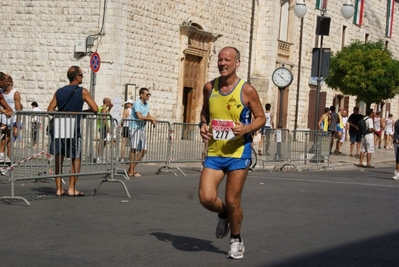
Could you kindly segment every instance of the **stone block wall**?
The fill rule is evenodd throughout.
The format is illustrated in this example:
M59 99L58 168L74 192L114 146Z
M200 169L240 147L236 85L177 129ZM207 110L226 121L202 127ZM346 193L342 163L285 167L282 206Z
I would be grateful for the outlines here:
M207 81L219 75L216 66L218 51L223 47L229 45L237 47L240 51L242 63L238 73L241 78L248 79L249 55L252 3L256 4L251 64L251 82L258 88L262 103L271 102L273 107L277 108L277 90L270 80L271 75L276 66L279 24L279 1L269 0L251 1L233 0L229 1L215 0L176 0L172 1L144 0L84 0L56 1L44 0L2 0L0 4L0 43L2 54L0 58L0 70L13 76L16 88L20 89L23 105L29 108L32 101L37 101L41 109L46 109L56 89L68 83L65 71L72 65L80 65L85 75L83 86L91 90L91 72L89 64L90 55L80 56L74 53L76 40L85 40L90 35L96 36L94 47L89 51L96 51L100 54L102 62L100 70L97 74L94 93L97 104L101 104L104 97L118 98L124 101L126 84L135 84L137 88L129 89L128 98L136 98L135 92L141 87L148 87L152 93L150 101L153 114L160 120L176 121L182 106L181 99L177 95L179 78L182 74L182 60L187 44L180 34L180 24L189 22L199 24L206 32L223 35L213 43L208 65ZM335 51L341 49L343 25L347 27L345 45L354 39L364 40L365 34L369 34L369 40L383 39L389 42L389 49L398 57L398 37L395 33L399 30L398 3L395 8L394 36L391 39L384 37L385 29L386 0L367 0L363 26L359 27L341 17L340 10L344 0L329 0L327 16L332 17L330 35L324 38L324 47L329 47ZM292 43L291 61L294 81L290 88L287 124L289 128L293 127L296 101L299 106L299 128L307 128L307 111L309 104L309 81L311 65L312 48L318 46L314 32L316 17L320 12L314 9L314 1L307 1L308 13L305 17L304 30L301 77L299 100L296 99L299 28L299 18L292 23L290 39ZM331 101L338 92L329 89L323 86L322 90L327 92L327 101ZM392 100L392 112L398 113L398 99ZM351 97L351 109L355 104L354 97ZM291 0L291 7L297 1Z

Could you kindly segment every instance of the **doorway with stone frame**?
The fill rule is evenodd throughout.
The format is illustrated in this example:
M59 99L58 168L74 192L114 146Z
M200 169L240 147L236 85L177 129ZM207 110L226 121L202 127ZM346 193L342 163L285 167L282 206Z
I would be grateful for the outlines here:
M183 45L182 49L184 56L182 59L182 69L180 70L178 94L178 110L182 110L178 116L183 123L198 123L203 101L202 96L202 90L207 78L206 76L210 59L212 45L221 35L204 31L202 27L198 24L189 22L180 26L181 42Z

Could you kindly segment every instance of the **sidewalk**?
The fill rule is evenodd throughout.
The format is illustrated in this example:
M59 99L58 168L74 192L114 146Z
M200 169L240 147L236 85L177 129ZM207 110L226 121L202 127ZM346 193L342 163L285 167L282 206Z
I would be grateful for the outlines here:
M350 142L347 141L343 144L342 149L342 154L336 155L333 153L330 157L330 163L333 167L344 166L349 165L355 167L354 164L359 164L359 158L355 157L350 157ZM371 157L371 165L375 167L383 163L392 163L392 167L395 168L395 160L394 151L385 149L382 145L381 149L375 149ZM356 155L356 143L352 154ZM366 154L363 162L364 166L366 163Z
M351 167L356 168L355 164L359 164L359 158L354 156L350 158L350 141L345 141L341 149L342 153L340 154L334 154L335 146L335 142L332 150L333 152L330 156L328 160L327 159L323 162L317 163L309 162L309 159L306 163L303 161L284 162L272 161L265 161L265 166L266 167L262 168L262 160L261 156L258 156L258 161L256 169L275 170L317 170L330 168L334 169L339 168L347 168ZM392 164L393 171L395 167L395 158L393 150L389 150L385 149L382 144L381 149L375 149L373 153L371 159L371 165L375 167L381 164ZM356 143L352 153L356 156ZM366 154L362 164L366 165Z

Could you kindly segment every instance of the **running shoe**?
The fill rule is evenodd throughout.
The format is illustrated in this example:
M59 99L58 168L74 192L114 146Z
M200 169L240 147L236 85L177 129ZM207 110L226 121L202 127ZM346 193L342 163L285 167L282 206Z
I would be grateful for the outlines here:
M245 249L245 248L242 238L240 243L239 239L232 239L234 238L230 239L230 250L227 257L229 258L238 259L242 259Z
M226 219L222 219L218 217L218 223L217 225L215 234L216 238L224 238L229 232L229 228L228 221L227 217Z

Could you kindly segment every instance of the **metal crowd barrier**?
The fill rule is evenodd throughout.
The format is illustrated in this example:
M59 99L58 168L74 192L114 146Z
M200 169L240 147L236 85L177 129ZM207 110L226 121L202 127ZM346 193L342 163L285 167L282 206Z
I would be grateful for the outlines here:
M298 168L290 162L291 140L290 131L286 129L267 129L263 135L263 145L257 149L261 151L262 155L258 155L258 162L262 162L261 168L265 169L267 163L283 163L282 169L287 165L291 165Z
M17 181L28 180L39 181L45 179L53 179L57 177L64 179L70 177L72 172L78 166L72 166L72 160L65 157L59 174L55 173L56 167L61 165L63 157L51 155L57 150L56 142L61 142L69 144L69 149L66 149L65 153L73 153L72 147L80 147L81 153L80 157L81 165L80 170L76 172L78 176L98 176L103 175L102 181L94 190L93 195L97 192L102 183L107 182L116 182L121 183L128 197L131 198L127 188L123 182L114 178L116 174L114 170L116 165L116 147L111 140L107 140L100 136L100 132L97 128L98 121L103 120L110 125L110 133L114 133L114 125L112 122L112 116L108 114L99 114L80 112L46 112L18 111L11 117L12 121L15 117L22 122L23 127L17 131L17 136L21 136L21 141L17 140L11 143L10 158L10 162L7 166L0 168L0 173L4 176L9 176L11 187L11 196L0 196L0 200L13 199L23 200L27 205L31 205L25 197L15 195L15 185ZM81 144L76 137L81 135Z
M54 139L81 146L81 166L78 176L91 176L102 175L102 181L94 190L94 195L104 182L117 182L121 183L129 199L130 195L123 181L116 180L115 175L130 179L125 168L119 169L118 164L129 164L145 163L150 164L162 164L157 173L164 172L177 174L171 169L175 168L185 175L179 166L173 167L171 165L201 162L204 145L196 124L180 123L172 123L165 121L159 121L154 125L147 121L127 119L130 125L129 138L122 143L121 129L111 115L79 112L46 112L18 111L11 117L21 121L23 127L17 129L17 139L11 142L11 147L10 151L5 150L5 156L2 161L0 154L0 173L4 176L10 176L11 196L1 196L0 200L13 199L23 200L29 205L28 199L15 195L15 183L22 180L30 180L39 181L43 179L69 178L73 166L70 158L65 158L60 175L54 172L57 164L61 164L61 158L50 154L50 148L55 149ZM290 131L286 129L272 129L264 134L264 141L262 146L254 145L255 151L260 150L263 155L258 155L258 162L262 162L260 169L265 169L268 163L281 163L280 171L289 164L300 171L296 164L301 163L305 164L312 163L320 164L326 161L329 165L330 147L330 140L327 133L318 131ZM140 133L145 141L145 156L141 159L134 158L136 151L131 148L132 135L138 132L136 125L140 125ZM98 128L99 121L109 124L111 136L102 135ZM10 132L0 128L0 135L3 139ZM77 143L75 138L79 132L82 138L81 144ZM48 127L53 120L53 130L49 134ZM8 154L10 158L8 163L6 159Z
M297 162L303 162L305 165L309 162L318 164L327 162L328 166L330 161L329 159L330 155L330 138L328 132L308 130L297 130L292 132L293 136L291 143L291 153L290 160Z
M258 161L262 162L261 168L266 170L266 164L271 163L282 163L281 167L275 165L274 169L278 168L281 170L288 166L293 166L298 171L300 171L298 164L302 164L306 165L310 163L315 163L319 165L326 162L329 167L330 159L329 161L330 153L330 138L327 132L318 131L302 130L290 131L286 129L271 129L263 135L264 142L262 147L258 147L262 154L260 157L258 154Z
M171 141L172 139L171 148L171 156L169 164L185 163L202 162L202 154L204 150L204 143L199 133L198 124L180 123L172 123L172 134ZM185 175L178 166L174 166L184 175Z
M125 157L123 161L124 164L129 164L133 163L136 164L141 163L154 164L164 164L164 166L159 169L157 173L162 172L171 172L169 164L171 155L171 138L173 130L172 130L170 122L166 121L157 121L155 125L148 121L129 119L123 120L129 123L130 129L129 128L130 135L126 146L120 149L124 149L124 153ZM138 153L138 150L134 151L131 147L132 137L139 134L145 143L145 153L143 158L138 160L134 158L134 155ZM121 130L119 130L119 136ZM121 158L121 155L117 156Z

